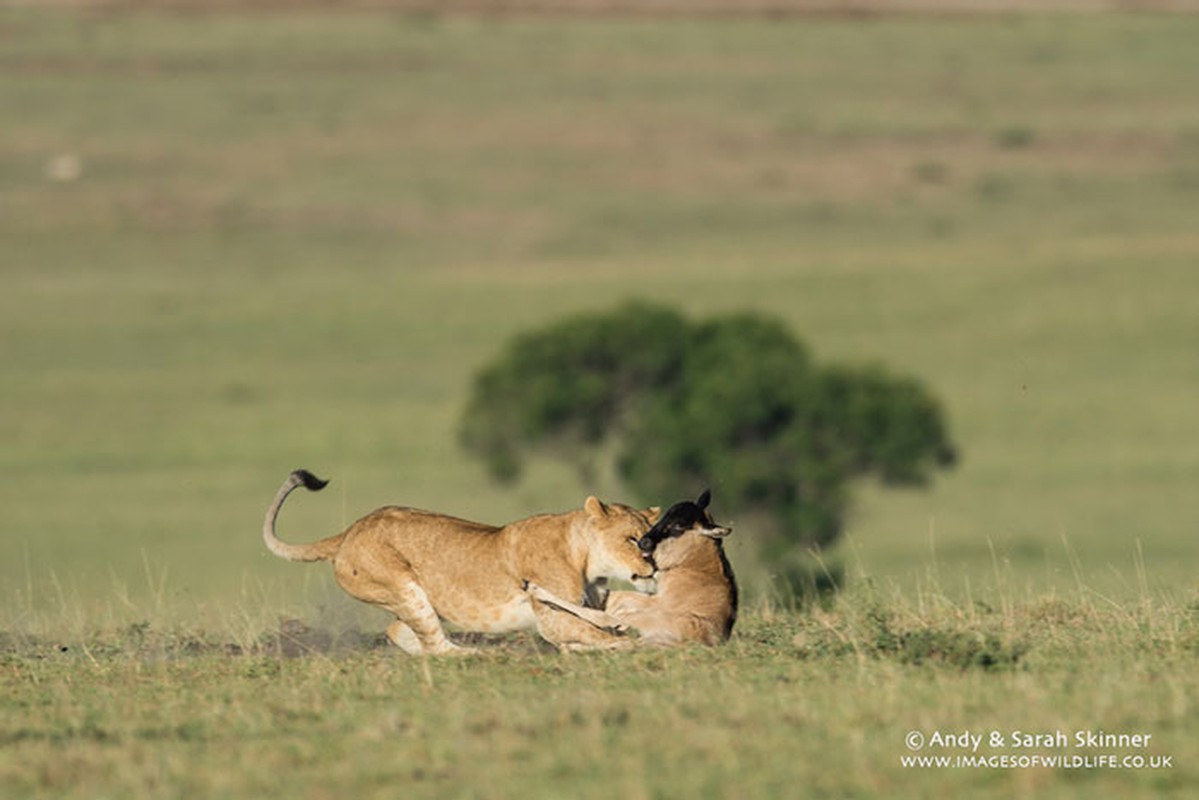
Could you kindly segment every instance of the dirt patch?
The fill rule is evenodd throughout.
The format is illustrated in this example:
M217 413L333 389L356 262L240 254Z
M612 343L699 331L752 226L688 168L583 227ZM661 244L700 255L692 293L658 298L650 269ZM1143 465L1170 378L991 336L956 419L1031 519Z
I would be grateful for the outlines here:
M311 623L295 618L280 618L277 628L246 644L204 634L153 630L147 623L135 623L116 631L90 634L81 639L54 639L0 630L0 664L67 659L102 661L113 659L132 659L154 662L213 656L234 658L243 657L270 657L282 659L298 659L320 656L348 656L364 652L379 651L406 657L381 631L367 631L335 624ZM555 652L552 647L531 633L497 635L450 631L450 639L459 645L505 653Z
M382 632L366 631L350 628L327 627L292 618L280 619L278 629L260 638L246 653L253 655L274 655L280 658L302 658L317 655L332 655L374 651L399 651ZM500 635L450 631L449 638L458 645L483 649L510 652L534 652L554 649L531 634L510 634ZM226 650L230 654L243 655L243 649L237 648L236 652Z

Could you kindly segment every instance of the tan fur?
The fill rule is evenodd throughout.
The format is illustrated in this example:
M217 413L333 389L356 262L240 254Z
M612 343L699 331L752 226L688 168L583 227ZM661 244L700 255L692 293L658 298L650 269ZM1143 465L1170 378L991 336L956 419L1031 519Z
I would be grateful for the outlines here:
M695 531L689 531L679 536L665 539L658 544L653 555L657 570L658 591L652 595L629 591L614 591L609 594L603 610L584 608L541 586L535 581L529 581L527 589L533 598L573 614L602 629L620 632L632 627L640 632L640 641L647 645L674 646L689 643L718 644L727 640L736 612L734 582L717 540Z
M445 637L442 619L468 631L495 632L536 629L544 638L564 650L615 649L628 646L628 641L532 598L522 588L523 579L531 577L559 597L583 599L586 584L608 578L649 577L653 569L636 544L657 517L658 509L638 510L589 497L580 511L541 515L496 527L427 511L391 506L373 511L341 533L308 545L288 545L275 536L275 521L287 494L306 482L297 471L284 483L266 515L263 532L268 549L281 557L297 561L331 561L338 584L353 597L388 610L397 618L387 631L390 640L411 654L439 654L465 651Z

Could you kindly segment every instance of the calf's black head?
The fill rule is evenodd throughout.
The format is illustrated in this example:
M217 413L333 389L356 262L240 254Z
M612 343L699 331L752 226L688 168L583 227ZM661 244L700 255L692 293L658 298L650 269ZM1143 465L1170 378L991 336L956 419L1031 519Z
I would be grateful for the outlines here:
M731 533L731 529L717 525L706 511L711 498L710 490L705 490L696 501L682 501L671 506L639 541L639 547L645 554L651 554L661 541L693 532L718 540Z

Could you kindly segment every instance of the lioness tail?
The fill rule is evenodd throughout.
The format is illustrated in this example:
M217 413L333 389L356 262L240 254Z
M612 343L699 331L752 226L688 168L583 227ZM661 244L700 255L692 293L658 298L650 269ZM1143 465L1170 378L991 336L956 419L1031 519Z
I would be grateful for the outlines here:
M310 544L302 545L294 545L283 542L275 534L275 523L284 501L292 491L301 485L311 491L321 491L329 482L320 479L307 470L300 469L292 472L281 487L266 514L263 529L263 538L271 552L280 557L293 561L307 562L329 560L335 555L343 537L342 533Z

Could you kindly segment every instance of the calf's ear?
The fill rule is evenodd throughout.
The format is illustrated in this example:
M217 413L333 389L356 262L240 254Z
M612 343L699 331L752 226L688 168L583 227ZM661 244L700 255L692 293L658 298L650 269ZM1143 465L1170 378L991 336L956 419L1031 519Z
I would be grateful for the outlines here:
M698 529L699 533L710 538L717 539L721 539L732 533L732 528L722 527L704 528L702 527Z
M706 509L710 502L711 496L710 489L705 489L696 502L696 505L702 510Z

